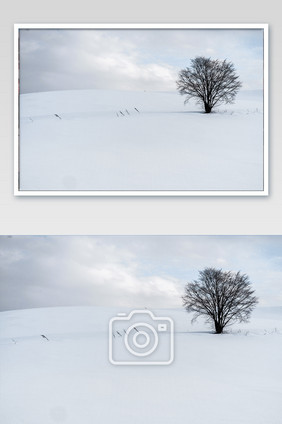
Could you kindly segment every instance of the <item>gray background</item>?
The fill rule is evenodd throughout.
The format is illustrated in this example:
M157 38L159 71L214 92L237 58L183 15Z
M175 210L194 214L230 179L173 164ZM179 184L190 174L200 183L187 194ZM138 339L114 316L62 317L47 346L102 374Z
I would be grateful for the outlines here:
M280 108L282 55L281 50L282 35L280 6L273 0L265 2L255 0L231 2L221 1L211 2L206 0L190 3L185 0L176 0L165 8L163 1L143 0L139 2L131 1L110 1L96 2L92 0L82 0L74 5L67 0L42 2L28 0L23 2L11 0L2 6L0 32L0 114L1 118L0 135L0 234L282 234L282 142ZM270 45L269 49L270 61L270 87L269 91L270 103L269 117L270 135L270 196L246 198L242 197L225 198L219 197L159 198L140 198L48 197L13 197L13 188L13 23L55 23L211 23L268 23L270 27Z

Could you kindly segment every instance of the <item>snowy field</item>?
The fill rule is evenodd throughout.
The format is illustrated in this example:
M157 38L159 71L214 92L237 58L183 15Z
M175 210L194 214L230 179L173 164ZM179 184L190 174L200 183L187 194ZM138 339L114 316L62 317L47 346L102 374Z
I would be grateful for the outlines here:
M0 312L0 422L4 424L49 424L53 423L84 424L100 423L105 424L173 424L186 423L201 424L281 424L282 416L282 308L258 308L253 315L252 321L248 324L234 326L228 334L216 335L209 332L207 327L200 323L192 325L186 312L181 310L155 310L155 315L167 315L175 320L175 360L170 366L113 366L108 359L108 322L118 311L110 308L94 307L67 307Z
M263 105L261 92L240 92L234 105L223 105L210 114L203 114L200 106L192 103L184 105L184 98L176 92L143 92L92 90L64 91L24 94L20 96L20 190L27 190L252 190L256 191L263 190Z

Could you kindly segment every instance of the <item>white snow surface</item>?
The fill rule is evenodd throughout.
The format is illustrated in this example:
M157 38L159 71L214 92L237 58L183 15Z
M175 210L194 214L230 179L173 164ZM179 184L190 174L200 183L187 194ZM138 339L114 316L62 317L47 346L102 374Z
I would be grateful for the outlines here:
M129 312L101 307L65 307L0 312L0 422L4 424L49 424L53 423L86 424L100 423L107 424L168 424L185 422L199 424L207 423L214 424L281 424L282 412L282 308L257 308L249 324L237 324L225 334L215 336L202 322L192 325L188 314L182 310L154 310L155 315L171 317L175 323L175 361L169 366L115 366L108 361L108 321L119 312ZM49 340L44 339L41 335L45 335Z
M20 95L20 190L177 190L263 190L263 99L262 92L240 92L235 104L222 106L215 109L215 113L208 114L202 113L201 107L192 102L184 105L184 98L176 92L140 92L105 90L78 90L35 93Z

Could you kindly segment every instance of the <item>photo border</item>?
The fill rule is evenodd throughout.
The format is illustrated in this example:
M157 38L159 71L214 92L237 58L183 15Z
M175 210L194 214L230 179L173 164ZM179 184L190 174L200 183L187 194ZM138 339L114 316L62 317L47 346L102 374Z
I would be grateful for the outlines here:
M267 196L269 193L269 121L268 116L269 100L268 98L269 94L268 65L269 61L268 52L268 33L269 29L268 24L158 24L146 23L131 24L127 23L93 24L46 24L23 24L14 24L14 196L96 196L122 196L126 197L131 196L143 197L162 196L168 197L207 196ZM19 59L19 33L20 29L263 29L263 41L263 190L20 190L20 141L19 108L19 84L20 80Z

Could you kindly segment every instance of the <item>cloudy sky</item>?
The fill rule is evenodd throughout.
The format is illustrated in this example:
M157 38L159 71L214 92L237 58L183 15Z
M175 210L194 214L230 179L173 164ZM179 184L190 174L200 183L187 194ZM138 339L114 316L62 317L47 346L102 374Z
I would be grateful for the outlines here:
M20 81L21 93L73 89L108 89L131 90L176 90L175 82L180 70L190 65L190 60L197 56L205 56L214 59L226 59L233 62L243 84L243 89L262 89L263 79L263 30L257 29L224 29L218 30L180 29L127 29L112 30L100 29L83 30L79 29L20 29Z
M197 279L199 270L210 266L227 270L241 271L249 276L255 290L260 299L260 306L282 306L282 236L44 236L0 236L0 310L6 310L53 306L90 305L125 307L180 307L184 287L187 282Z

